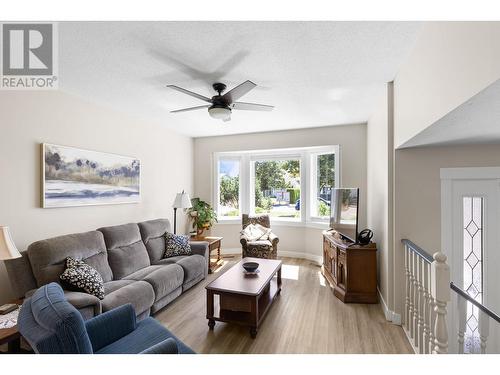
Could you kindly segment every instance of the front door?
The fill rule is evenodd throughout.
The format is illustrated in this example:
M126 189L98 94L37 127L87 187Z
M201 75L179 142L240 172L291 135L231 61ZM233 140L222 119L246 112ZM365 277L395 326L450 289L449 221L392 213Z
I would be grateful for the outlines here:
M445 243L449 244L443 249L448 257L451 273L451 280L476 300L496 312L500 312L500 264L499 237L500 227L499 222L500 214L500 179L466 179L460 178L449 181L449 191L450 196L445 198L449 200L449 211L441 214L450 221L449 225L443 225L442 237L451 236ZM479 348L479 334L478 327L480 316L478 308L467 302L465 333L465 352L477 352ZM449 339L451 352L458 352L458 320L456 302L457 296L452 291L452 301L448 309L450 318L449 325ZM493 320L490 324L490 335L488 339L489 352L500 352L498 330Z

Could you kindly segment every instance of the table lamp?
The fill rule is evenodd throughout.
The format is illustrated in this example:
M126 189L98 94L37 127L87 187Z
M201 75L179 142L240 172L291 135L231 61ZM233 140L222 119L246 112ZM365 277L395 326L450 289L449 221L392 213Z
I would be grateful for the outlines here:
M21 257L20 253L16 247L10 233L9 227L5 226L0 226L0 260L5 260L17 258Z
M192 207L191 200L188 194L183 191L181 193L177 193L177 194L174 201L172 206L174 209L174 234L176 234L176 212L178 208L187 209L185 208L190 208Z
M22 256L16 247L13 240L8 227L4 226L0 226L0 260L7 260L21 257ZM14 310L18 307L16 304L6 304L1 306L0 307L0 314L6 314Z

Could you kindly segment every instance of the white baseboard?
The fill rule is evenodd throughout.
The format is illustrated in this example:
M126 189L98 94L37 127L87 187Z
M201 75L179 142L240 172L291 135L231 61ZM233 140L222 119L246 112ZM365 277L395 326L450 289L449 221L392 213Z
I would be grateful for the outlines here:
M320 265L322 264L322 257L317 255L307 253L290 251L282 251L278 250L278 256L296 258L309 260ZM241 248L221 248L221 255L237 255L235 254L241 255Z
M377 290L381 304L386 320L391 322L396 325L401 325L401 315L396 313L388 308L388 307L379 289L377 287Z

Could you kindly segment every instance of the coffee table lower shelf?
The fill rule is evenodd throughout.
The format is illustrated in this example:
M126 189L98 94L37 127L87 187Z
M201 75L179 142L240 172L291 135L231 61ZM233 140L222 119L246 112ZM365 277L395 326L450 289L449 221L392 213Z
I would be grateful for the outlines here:
M256 337L260 325L270 308L274 299L281 293L281 269L278 270L277 276L272 278L261 294L257 296L226 292L207 290L207 316L209 329L213 330L216 321L242 325L250 327L250 334L252 338ZM214 296L219 295L219 316L215 316L214 311Z

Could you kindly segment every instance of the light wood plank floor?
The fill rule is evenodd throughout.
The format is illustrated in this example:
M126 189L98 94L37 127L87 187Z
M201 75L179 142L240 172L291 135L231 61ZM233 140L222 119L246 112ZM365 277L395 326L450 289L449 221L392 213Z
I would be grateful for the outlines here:
M198 353L328 353L413 353L402 328L386 321L380 305L344 304L334 296L321 274L318 266L305 259L283 258L283 286L281 294L273 303L255 339L250 338L248 328L217 322L214 331L209 331L206 317L206 298L205 285L224 272L239 259L235 257L231 259L227 258L223 267L203 281L185 293L155 316L160 321L177 336Z

